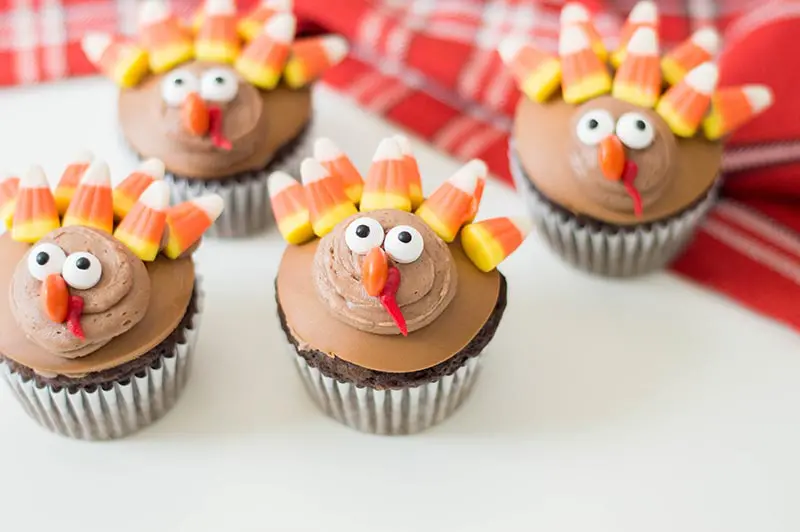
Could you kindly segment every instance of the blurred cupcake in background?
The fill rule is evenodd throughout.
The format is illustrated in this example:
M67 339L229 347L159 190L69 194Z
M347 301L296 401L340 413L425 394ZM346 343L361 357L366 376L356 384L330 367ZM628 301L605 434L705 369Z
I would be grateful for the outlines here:
M120 87L118 113L122 134L133 151L142 158L158 158L164 162L174 202L183 201L209 193L218 193L225 201L225 211L210 232L213 236L238 237L263 231L270 221L266 178L274 170L296 170L301 159L310 153L308 134L313 117L311 89L314 81L346 55L348 48L344 38L332 35L295 39L296 23L289 0L265 0L250 12L238 15L234 0L206 0L188 29L175 17L164 0L142 1L136 40L104 34L87 34L81 42L87 58Z
M498 52L515 77L523 94L517 109L509 153L511 170L520 193L526 198L539 233L554 252L579 269L601 275L623 277L648 273L668 265L690 240L717 196L723 139L772 104L772 92L762 84L717 89L718 72L713 60L719 45L719 36L711 29L700 30L665 56L660 56L657 4L644 0L635 6L622 30L618 49L609 54L598 36L587 10L578 3L569 3L563 9L558 57L544 52L515 35L503 41ZM606 60L617 68L613 73Z
M276 279L276 298L281 322L300 374L311 396L325 413L348 426L369 433L398 435L422 431L448 418L466 399L478 374L485 349L494 336L506 306L506 278L495 268L524 241L529 229L528 221L506 218L475 221L486 175L486 165L476 160L467 164L424 200L418 166L404 138L389 138L380 143L364 183L350 160L329 139L317 141L316 159L306 159L301 166L302 185L284 172L273 173L269 182L273 207L281 233L291 245L285 250Z

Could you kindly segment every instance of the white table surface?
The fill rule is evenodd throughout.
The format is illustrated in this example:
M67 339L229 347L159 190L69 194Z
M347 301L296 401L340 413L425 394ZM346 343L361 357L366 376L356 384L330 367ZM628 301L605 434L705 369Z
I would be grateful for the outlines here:
M509 306L474 394L455 417L421 436L391 438L362 435L325 418L307 397L291 361L280 347L283 340L273 303L273 281L283 244L276 232L247 241L206 241L197 258L206 282L207 306L193 376L180 403L163 421L127 440L101 444L78 443L49 434L28 419L5 387L0 388L0 530L117 531L395 531L458 530L619 532L734 531L800 531L800 336L667 273L625 283L594 279L566 268L533 236L501 267L510 282ZM117 180L135 164L117 139L113 88L104 80L90 79L0 92L0 165L15 170L40 162L55 180L72 152L85 146L107 159ZM364 170L379 139L395 132L393 127L360 111L349 101L322 88L316 95L318 133L334 137ZM428 192L457 168L456 162L415 141ZM485 194L481 217L524 212L510 188L492 183Z

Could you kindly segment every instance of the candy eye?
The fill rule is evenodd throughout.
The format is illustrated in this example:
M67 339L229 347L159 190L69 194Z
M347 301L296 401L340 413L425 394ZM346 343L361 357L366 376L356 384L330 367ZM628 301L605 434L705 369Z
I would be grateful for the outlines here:
M231 101L236 97L238 90L238 81L235 75L229 70L222 68L215 68L207 71L202 76L200 93L203 99L210 101L225 102Z
M396 262L405 264L414 262L420 257L424 249L423 237L415 228L405 225L401 225L393 228L388 232L384 243L384 247L388 255Z
M655 134L653 126L644 115L636 112L630 112L621 116L618 121L616 127L616 134L625 145L632 149L642 149L646 148L652 144Z
M576 131L578 138L583 144L590 145L595 145L614 131L614 122L613 118L609 112L601 109L595 109L588 112L581 117L577 124Z
M355 220L347 227L345 235L345 241L348 247L353 253L360 254L366 254L373 248L380 246L384 240L384 231L380 223L371 218L364 217Z
M31 276L40 281L44 281L50 274L60 274L63 266L66 260L66 255L62 249L55 245L50 243L44 243L38 245L32 249L28 256L28 269Z
M169 106L177 106L181 104L189 93L199 91L199 83L196 77L190 72L186 70L177 70L167 75L162 81L161 90L163 99Z
M84 252L78 252L72 254L67 257L63 267L62 275L67 284L71 287L78 290L87 290L97 285L101 278L102 274L102 267L99 260L92 254Z

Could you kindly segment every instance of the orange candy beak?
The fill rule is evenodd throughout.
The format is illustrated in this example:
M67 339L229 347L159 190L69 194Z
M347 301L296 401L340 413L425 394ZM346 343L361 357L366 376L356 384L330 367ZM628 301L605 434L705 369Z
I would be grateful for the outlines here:
M186 130L192 134L198 136L203 136L208 132L210 124L210 119L208 107L199 94L192 92L187 95L182 105L181 111L183 124Z
M603 139L599 144L598 155L600 168L605 178L612 181L618 181L622 178L622 174L625 167L625 153L623 145L617 136L612 134Z
M378 297L382 292L386 283L388 275L388 261L385 252L379 247L374 247L367 255L362 266L362 283L369 296Z
M69 292L66 283L60 274L52 274L47 277L42 285L41 293L40 295L45 312L49 319L56 323L64 323L68 317L69 297Z

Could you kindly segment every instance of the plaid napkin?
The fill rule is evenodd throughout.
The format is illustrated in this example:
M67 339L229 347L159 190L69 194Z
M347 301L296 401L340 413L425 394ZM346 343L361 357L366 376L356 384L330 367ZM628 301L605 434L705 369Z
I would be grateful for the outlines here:
M563 2L538 0L294 0L303 31L329 30L346 35L354 46L352 56L330 72L326 81L370 110L423 137L442 150L460 159L483 158L496 176L510 183L506 152L513 111L519 95L494 49L507 34L523 32L551 51L557 46L558 15ZM727 295L753 309L800 329L800 119L800 99L795 98L800 52L795 36L800 32L800 2L789 0L660 0L662 46L669 48L701 26L712 25L724 33L726 51L721 58L722 84L758 82L772 86L778 103L732 138L724 163L727 174L725 197L706 222L694 243L673 268L677 272ZM133 32L136 2L107 0L0 0L0 85L21 84L94 72L79 50L78 39L86 30ZM635 1L583 1L596 15L596 27L612 48L621 23ZM177 13L188 16L198 0L171 0ZM242 9L256 0L238 0Z

